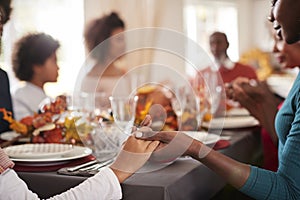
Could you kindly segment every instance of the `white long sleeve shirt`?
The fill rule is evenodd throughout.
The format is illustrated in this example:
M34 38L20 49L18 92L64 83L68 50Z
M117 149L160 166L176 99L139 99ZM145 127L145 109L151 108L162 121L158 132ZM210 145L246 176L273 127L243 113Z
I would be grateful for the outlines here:
M117 178L109 167L104 168L98 173L92 177L89 178L77 186L63 193L50 198L52 200L92 200L94 199L101 200L122 199L122 194L120 184ZM4 172L0 175L0 200L12 200L16 199L23 200L35 200L40 198L36 194L29 190L26 184L23 180L19 178L15 171L9 168Z
M40 103L45 99L48 98L48 97L42 89L35 85L29 82L25 82L23 86L16 89L12 96L15 119L18 120L22 119L22 118L27 116L32 115L37 112L38 112Z

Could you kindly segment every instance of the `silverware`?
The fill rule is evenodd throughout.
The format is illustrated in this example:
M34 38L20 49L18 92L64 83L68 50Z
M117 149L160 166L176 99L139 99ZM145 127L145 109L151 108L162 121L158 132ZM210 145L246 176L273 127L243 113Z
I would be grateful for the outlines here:
M80 170L78 171L87 171L96 170L100 169L100 168L105 166L113 162L114 160L115 159L111 159L109 160L108 160L104 162L100 163L96 163L90 166L78 169Z
M19 135L15 137L11 140L7 141L6 141L0 144L0 147L3 148L13 145L15 143L20 139L26 137L23 135Z
M94 160L83 164L68 168L67 169L68 172L73 172L80 169L97 163L99 162L96 160Z

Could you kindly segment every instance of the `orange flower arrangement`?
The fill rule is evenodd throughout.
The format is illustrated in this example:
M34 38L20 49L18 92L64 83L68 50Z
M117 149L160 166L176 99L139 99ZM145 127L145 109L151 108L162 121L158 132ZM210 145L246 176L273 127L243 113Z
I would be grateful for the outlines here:
M12 118L12 113L2 108L0 110L3 114L3 119L10 123L10 128L18 133L22 134L25 137L30 137L32 143L71 143L73 144L81 142L76 130L75 123L76 118L71 118L65 117L64 119L60 119L60 116L65 112L67 112L67 108L66 99L64 96L58 96L54 101L49 104L45 105L42 109L42 113L36 113L32 116L25 117L19 121Z

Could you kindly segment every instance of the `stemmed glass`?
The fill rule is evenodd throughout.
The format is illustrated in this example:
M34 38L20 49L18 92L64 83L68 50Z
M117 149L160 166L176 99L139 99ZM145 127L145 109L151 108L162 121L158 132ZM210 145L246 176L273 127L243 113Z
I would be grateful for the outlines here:
M110 99L113 116L115 122L121 131L127 135L130 135L134 122L135 118L137 101L138 101L138 96L129 97L127 96L110 96L109 99Z
M199 125L200 127L206 113L209 113L209 115L214 116L218 110L221 101L222 91L222 87L219 85L218 80L216 73L210 72L203 72L202 74L197 77L196 81L193 86L194 90L196 94L196 99L198 106L197 110L198 110L197 120Z
M181 130L182 120L182 116L185 110L185 109L187 102L187 95L186 91L184 87L176 87L172 89L174 90L173 91L174 95L173 95L171 100L172 108L175 113L177 118L177 122L178 130Z
M222 87L219 85L218 80L216 73L204 73L204 78L206 82L205 93L206 100L208 101L209 105L209 111L211 115L214 115L218 109L220 104L221 98Z

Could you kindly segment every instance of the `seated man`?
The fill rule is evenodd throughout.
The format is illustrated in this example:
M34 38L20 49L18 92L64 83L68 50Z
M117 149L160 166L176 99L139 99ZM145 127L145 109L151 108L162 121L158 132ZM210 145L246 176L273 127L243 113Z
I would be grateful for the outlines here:
M213 56L214 56L215 62L219 70L219 71L224 83L226 83L230 82L238 77L243 77L251 79L257 79L257 76L254 68L250 66L241 64L242 63L236 62L232 62L228 56L227 54L227 50L229 46L229 42L228 42L226 34L221 32L214 32L214 33L210 35L209 39L210 49Z

